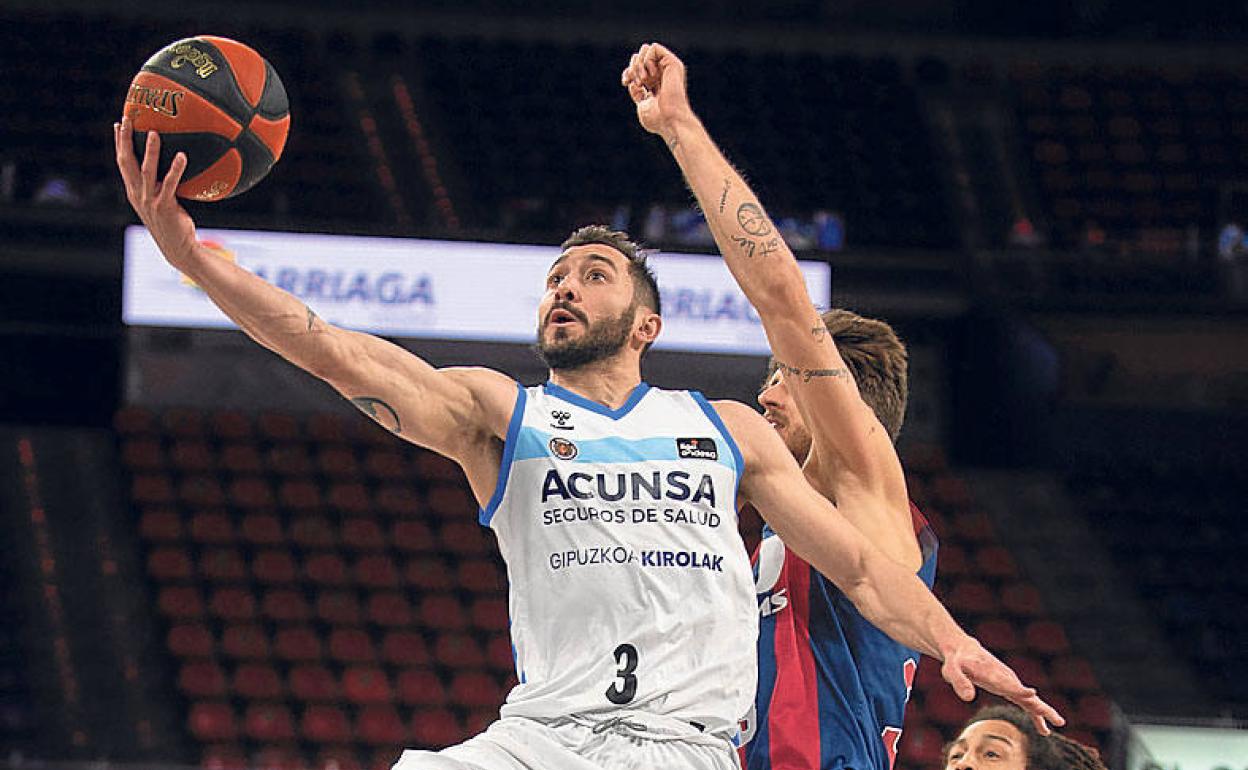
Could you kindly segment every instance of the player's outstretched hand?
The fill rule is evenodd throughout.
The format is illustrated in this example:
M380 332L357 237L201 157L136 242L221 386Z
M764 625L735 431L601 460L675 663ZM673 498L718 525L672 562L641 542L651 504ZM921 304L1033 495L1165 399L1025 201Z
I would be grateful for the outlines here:
M951 652L946 653L941 672L943 677L962 700L970 702L975 696L976 687L1000 696L1020 707L1029 714L1041 734L1049 734L1048 722L1058 726L1065 725L1065 720L1055 709L1040 698L1035 689L1024 685L1013 670L989 652L974 638L967 636L965 641Z
M117 164L125 186L127 199L150 232L160 249L171 262L191 253L196 243L194 222L177 200L175 191L187 166L187 158L183 152L176 155L164 180L157 181L156 176L160 150L160 137L154 130L148 133L143 160L140 167L133 150L133 121L125 116L120 123L114 123L113 129Z
M648 131L669 139L677 121L693 117L686 90L686 72L684 63L670 50L658 43L646 43L639 48L621 74L621 83L627 89L637 108L639 122Z

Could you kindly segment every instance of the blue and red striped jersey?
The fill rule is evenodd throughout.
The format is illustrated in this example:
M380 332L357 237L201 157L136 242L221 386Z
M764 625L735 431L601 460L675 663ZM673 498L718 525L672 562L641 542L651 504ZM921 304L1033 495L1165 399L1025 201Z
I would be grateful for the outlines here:
M905 708L921 654L892 640L863 617L842 591L792 551L767 527L753 559L760 619L759 652L759 684L754 711L743 727L742 761L748 770L892 770L901 733ZM910 509L924 560L918 574L930 588L935 578L937 538L923 515L912 503Z

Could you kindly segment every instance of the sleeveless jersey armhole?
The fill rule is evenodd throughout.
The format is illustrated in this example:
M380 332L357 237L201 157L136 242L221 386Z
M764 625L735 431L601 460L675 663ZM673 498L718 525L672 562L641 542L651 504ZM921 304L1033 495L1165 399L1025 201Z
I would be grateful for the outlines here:
M522 423L527 400L527 392L523 386L517 381L517 394L504 443L504 448L494 492L487 506L479 511L479 523L483 526L489 527L494 514L502 501L514 456L518 436Z

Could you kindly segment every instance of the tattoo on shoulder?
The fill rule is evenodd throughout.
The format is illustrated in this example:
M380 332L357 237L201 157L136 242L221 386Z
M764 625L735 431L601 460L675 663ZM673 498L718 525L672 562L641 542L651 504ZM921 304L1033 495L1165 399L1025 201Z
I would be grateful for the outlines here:
M390 431L397 434L402 430L399 416L395 410L382 399L371 397L358 397L350 399L351 403L368 416Z
M311 331L319 317L310 307L307 307L307 330Z
M826 369L817 369L794 367L786 364L782 362L778 362L777 367L783 372L785 376L799 378L803 383L807 383L816 378L835 377L843 377L848 376L848 370L844 368Z
M727 199L731 184L729 179L724 179L723 186L718 207L718 211L721 215L724 211L727 203Z
M739 206L737 210L737 219L740 226L747 234L759 237L772 233L772 227L765 214L757 204L747 201Z
M733 236L732 238L733 242L737 244L740 249L748 258L753 258L756 246L756 242L740 236Z

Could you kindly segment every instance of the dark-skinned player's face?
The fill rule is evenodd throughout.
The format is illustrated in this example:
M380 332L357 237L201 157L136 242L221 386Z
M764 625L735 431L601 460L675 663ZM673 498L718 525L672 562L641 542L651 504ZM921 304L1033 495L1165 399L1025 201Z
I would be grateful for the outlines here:
M539 305L536 350L552 370L575 369L615 355L625 346L634 329L638 306L635 300L633 281L628 269L628 258L609 245L587 244L568 248L547 272L545 293Z

